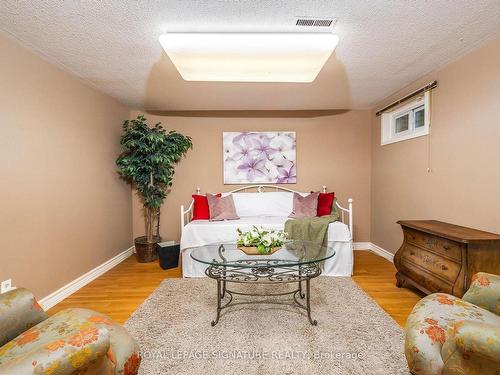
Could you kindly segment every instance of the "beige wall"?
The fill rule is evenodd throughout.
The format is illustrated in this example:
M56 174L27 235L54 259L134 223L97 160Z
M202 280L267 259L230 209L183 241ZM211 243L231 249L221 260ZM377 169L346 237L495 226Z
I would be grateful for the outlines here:
M179 239L180 229L179 208L181 204L189 204L197 186L204 192L215 192L232 190L233 186L223 185L222 138L222 131L267 131L288 130L297 132L297 169L298 183L287 187L305 191L321 189L322 185L326 185L338 195L340 202L346 204L347 198L352 197L355 205L354 226L355 241L368 241L370 232L370 142L371 136L370 111L339 111L338 114L308 118L304 113L271 113L266 114L259 113L259 118L252 113L231 114L231 117L205 117L161 116L145 114L150 124L160 121L169 129L174 129L193 138L194 148L177 167L172 189L162 209L161 226L161 235L166 239ZM144 228L141 207L134 194L134 236L144 235ZM132 116L137 116L137 111Z
M440 70L430 74L399 93L379 104L377 109L435 79L439 85L432 93L431 129L430 136L418 138L380 147L380 118L373 115L372 152L372 196L371 241L392 252L397 251L402 240L401 230L396 221L402 219L435 219L494 232L500 232L500 51L500 38L493 42L471 53ZM430 149L432 172L427 173L428 153Z
M336 192L344 205L349 197L354 198L355 216L354 241L370 241L392 252L396 251L402 240L401 231L395 222L400 219L437 219L500 233L500 69L500 38L494 42L427 76L379 104L377 108L434 79L438 80L439 86L433 93L431 136L380 146L380 119L371 111L339 111L335 113L269 112L145 114L151 124L158 121L193 138L194 148L177 167L173 187L162 209L162 236L166 239L179 239L179 205L188 203L197 185L205 192L227 191L235 186L223 186L222 131L244 131L291 130L297 132L298 183L289 187L300 190L320 189L323 184ZM140 204L135 194L130 200L130 188L116 176L114 160L119 152L120 125L123 119L138 115L107 96L96 91L71 75L46 62L0 33L0 76L3 84L0 93L1 128L0 147L0 234L3 241L0 262L0 280L12 278L15 285L30 288L40 299L132 245L132 236L143 235L144 229ZM432 173L427 173L429 150L431 157Z
M116 176L114 161L119 151L120 124L130 115L128 109L86 85L71 75L46 62L15 41L0 33L0 73L1 81L0 100L1 126L0 143L0 236L1 240L0 281L11 277L16 286L30 288L40 299L131 246L131 209L130 188Z

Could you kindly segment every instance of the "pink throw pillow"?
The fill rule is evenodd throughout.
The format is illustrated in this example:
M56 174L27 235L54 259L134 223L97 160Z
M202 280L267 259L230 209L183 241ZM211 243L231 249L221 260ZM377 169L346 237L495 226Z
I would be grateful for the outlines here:
M290 218L313 217L317 215L317 209L319 192L315 192L308 195L304 197L294 192L293 199L293 211L289 216Z
M234 220L239 219L238 214L237 216L232 194L224 197L218 197L214 195L210 194L206 194L209 208L210 216L210 221Z

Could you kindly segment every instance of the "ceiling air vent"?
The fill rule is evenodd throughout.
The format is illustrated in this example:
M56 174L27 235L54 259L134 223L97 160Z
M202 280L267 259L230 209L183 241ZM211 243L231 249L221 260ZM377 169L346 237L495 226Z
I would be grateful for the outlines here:
M315 20L311 19L297 19L296 25L299 26L314 26L314 24Z
M296 26L317 27L330 27L334 25L335 23L335 19L324 19L304 18L298 18L296 21Z

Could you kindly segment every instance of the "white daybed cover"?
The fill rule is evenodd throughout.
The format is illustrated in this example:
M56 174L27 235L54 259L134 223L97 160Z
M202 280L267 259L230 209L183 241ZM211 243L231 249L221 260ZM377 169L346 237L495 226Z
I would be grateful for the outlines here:
M201 277L206 276L204 272L207 266L192 259L190 255L192 248L209 244L228 242L235 242L237 238L236 228L240 228L244 231L251 229L255 225L270 229L283 230L286 221L289 217L254 216L256 217L242 217L238 220L233 220L212 222L208 220L195 220L186 225L182 230L181 241L180 246L182 253L183 277ZM329 246L332 246L336 253L334 257L326 260L324 264L323 275L330 276L351 276L353 268L353 248L351 235L347 225L338 221L329 224L328 233L328 238Z

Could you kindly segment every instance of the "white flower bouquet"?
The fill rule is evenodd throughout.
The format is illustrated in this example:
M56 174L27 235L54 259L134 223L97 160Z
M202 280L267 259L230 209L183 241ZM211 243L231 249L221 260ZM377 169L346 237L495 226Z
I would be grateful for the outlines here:
M268 230L261 227L254 226L251 230L244 232L238 228L237 231L238 233L237 246L247 254L259 254L264 255L271 254L281 248L287 238L287 233L281 230Z

